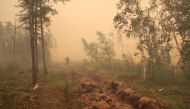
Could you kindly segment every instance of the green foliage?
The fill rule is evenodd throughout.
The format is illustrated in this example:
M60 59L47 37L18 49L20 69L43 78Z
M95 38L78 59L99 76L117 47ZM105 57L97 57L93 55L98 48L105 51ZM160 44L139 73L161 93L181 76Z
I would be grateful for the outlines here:
M34 3L33 8L34 8L33 10L34 12L33 17L34 19L38 19L37 20L38 29L40 27L39 22L40 22L40 18L44 19L43 20L43 24L47 26L49 26L51 21L51 16L57 14L57 10L55 9L53 9L53 4L50 2L45 1L47 0L33 0L33 5ZM25 28L25 29L29 29L29 26L28 28L30 21L29 23L30 18L29 20L29 14L28 12L29 8L29 4L28 0L18 0L19 4L17 7L20 7L21 9L18 15L19 17L19 19L22 24Z
M182 69L184 73L184 75L188 81L190 76L189 71L190 53L189 51L190 47L190 39L189 35L190 31L190 20L189 22L190 14L190 6L189 8L190 3L189 0L181 0L175 1L169 0L163 0L163 5L165 12L164 10L162 15L163 19L163 27L166 28L170 28L166 31L170 33L170 35L176 36L176 38L175 40L178 46L178 50L180 54L180 58L179 62L181 62ZM182 40L180 41L176 40L178 39Z
M176 38L175 40L177 44L179 53L181 54L181 61L185 62L184 59L186 60L188 57L187 55L188 49L186 48L188 44L190 39L189 35L190 29L189 31L190 25L190 20L189 22L190 14L190 6L189 8L190 3L189 0L180 0L176 1L168 0L162 0L163 4L162 3L164 10L163 8L162 15L162 26L170 35L175 37ZM176 40L178 39L182 40L180 41ZM186 55L184 55L185 53Z
M92 63L99 64L106 66L110 66L111 63L112 65L112 61L113 59L115 54L114 51L114 45L112 41L110 39L106 38L104 34L100 32L97 32L98 37L99 36L97 40L97 42L88 43L85 39L82 38L82 42L84 46L84 49L88 57L89 56L90 58Z
M119 29L121 31L128 37L134 37L138 39L139 41L137 48L139 51L142 58L141 57L142 64L146 62L146 68L151 79L152 78L153 79L157 76L153 76L161 72L158 72L161 66L165 66L169 67L169 66L171 62L170 52L172 48L171 42L171 38L167 33L162 27L162 22L158 18L162 16L159 12L159 7L156 1L150 1L145 10L141 5L142 0L132 1L121 0L118 4L118 9L119 11L114 20L115 27ZM167 71L168 70L164 71L167 72Z

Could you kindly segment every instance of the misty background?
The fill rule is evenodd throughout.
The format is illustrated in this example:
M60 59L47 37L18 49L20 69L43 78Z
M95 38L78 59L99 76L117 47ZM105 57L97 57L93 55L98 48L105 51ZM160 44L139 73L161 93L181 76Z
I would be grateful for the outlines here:
M112 32L117 33L113 25L113 19L116 14L117 9L116 6L117 0L73 0L69 2L67 2L65 6L61 3L56 4L54 7L58 10L58 14L52 17L52 23L50 27L51 32L53 35L56 46L55 47L52 51L52 60L56 61L61 62L65 59L66 56L70 56L71 60L78 61L82 60L85 56L84 50L81 41L82 36L85 39L90 42L96 39L97 39L96 31L100 31L107 35L111 33ZM19 4L17 4L17 0L1 0L0 8L1 18L0 16L0 21L5 22L10 21L14 24L15 19L14 15L18 13L19 12L19 8L14 7ZM125 38L124 42L128 42L123 44L126 51L127 51L133 54L135 51L136 46L133 39L129 39ZM117 58L121 58L121 49L117 46L121 46L117 44L115 48L116 52L116 56ZM116 43L118 43L116 38L112 40Z

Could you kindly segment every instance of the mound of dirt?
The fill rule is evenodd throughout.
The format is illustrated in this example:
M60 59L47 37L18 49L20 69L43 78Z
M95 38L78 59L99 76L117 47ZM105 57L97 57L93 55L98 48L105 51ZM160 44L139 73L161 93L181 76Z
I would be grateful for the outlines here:
M79 88L81 93L86 93L90 92L95 91L98 85L93 81L85 77L83 78L81 78L79 84Z
M141 97L138 102L139 103L138 108L141 109L162 109L163 108L163 104L154 99L147 97Z
M164 107L162 103L154 99L146 97L144 97L137 93L128 85L121 82L113 81L112 81L109 79L104 75L102 75L102 73L95 72L94 71L92 75L92 71L85 71L79 70L75 72L75 75L81 75L77 77L80 77L79 81L77 85L77 90L79 91L80 95L80 99L83 101L84 105L84 109L163 109Z
M124 101L130 104L135 108L142 109L163 109L164 107L164 105L160 102L154 99L147 97L143 97L130 88L131 87L127 85L120 82L112 82L108 85L108 87L109 85L108 90L111 90L113 94L117 94L116 95L119 99L120 100Z

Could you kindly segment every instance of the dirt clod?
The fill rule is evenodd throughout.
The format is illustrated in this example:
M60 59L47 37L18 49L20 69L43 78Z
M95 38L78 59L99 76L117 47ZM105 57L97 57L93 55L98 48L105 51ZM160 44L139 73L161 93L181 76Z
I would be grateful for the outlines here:
M163 104L162 104L159 102L151 98L147 97L141 97L139 101L139 107L138 105L139 109L163 109Z
M106 102L105 101L102 101L98 102L94 107L93 105L92 109L111 109L110 105Z

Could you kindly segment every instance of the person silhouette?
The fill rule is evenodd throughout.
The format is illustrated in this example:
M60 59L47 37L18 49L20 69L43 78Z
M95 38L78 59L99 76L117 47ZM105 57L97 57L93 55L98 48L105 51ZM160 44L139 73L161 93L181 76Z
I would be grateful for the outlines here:
M65 59L66 65L69 65L70 61L69 57L67 56Z

